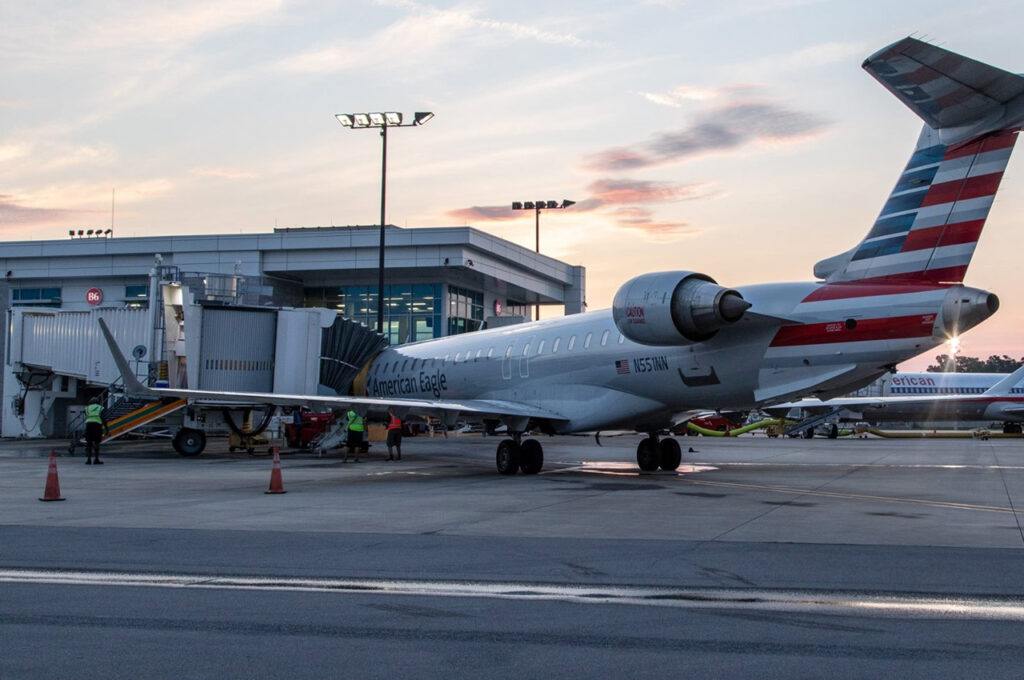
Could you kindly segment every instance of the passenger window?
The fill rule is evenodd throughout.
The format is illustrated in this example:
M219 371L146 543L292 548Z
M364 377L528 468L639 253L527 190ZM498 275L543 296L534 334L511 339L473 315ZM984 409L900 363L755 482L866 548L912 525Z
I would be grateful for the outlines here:
M621 345L622 344L623 344L625 339L623 335L621 334L619 334L617 343Z
M455 356L455 363L457 363L461 360L461 356L462 356L461 352L457 352Z
M403 361L402 368L402 372L405 372L407 368L409 361L408 359L407 359Z
M492 358L493 356L494 350L493 346L489 348L487 354L487 358Z
M546 341L545 340L541 340L538 344L537 353L538 356L542 354L545 348Z
M523 348L522 355L523 357L527 357L529 352L530 347L530 343L526 343Z
M512 350L512 344L508 345L505 354L505 358L509 358L511 356Z
M589 349L592 340L593 334L592 332L588 332L586 336L585 335L584 345L584 349Z
M567 351L572 351L574 348L576 337L575 335L571 335L569 339L567 346Z
M601 348L602 347L606 346L608 338L609 338L609 331L605 330L602 335L600 343Z
M554 341L553 340L552 350L552 354L553 354L557 353L560 345L560 337L556 337Z
M399 369L399 363L397 360L393 366L392 372L395 373L397 373Z
M475 356L474 361L478 360L481 358L483 351L481 347L480 349L478 349Z

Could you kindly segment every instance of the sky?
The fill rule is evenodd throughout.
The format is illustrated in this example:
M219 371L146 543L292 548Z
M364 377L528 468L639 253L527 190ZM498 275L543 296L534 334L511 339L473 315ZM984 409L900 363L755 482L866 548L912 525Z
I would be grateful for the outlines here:
M718 0L447 2L423 0L181 0L177 3L0 0L0 242L65 238L69 228L109 228L114 192L114 237L201 233L260 233L276 228L379 223L381 142L377 131L344 129L333 114L376 111L432 111L432 121L388 134L387 222L407 228L467 225L534 248L534 212L510 210L512 201L571 199L576 206L541 213L541 252L586 268L589 309L608 307L619 285L641 272L675 269L700 271L724 285L811 280L813 263L847 250L863 238L910 155L921 122L859 67L865 56L910 34L1015 73L1024 71L1018 0L915 1ZM1003 306L995 316L961 338L961 354L1024 356L1024 292L1016 277L1024 218L1024 158L1012 158L965 282L998 293ZM899 367L919 371L935 359L933 351Z

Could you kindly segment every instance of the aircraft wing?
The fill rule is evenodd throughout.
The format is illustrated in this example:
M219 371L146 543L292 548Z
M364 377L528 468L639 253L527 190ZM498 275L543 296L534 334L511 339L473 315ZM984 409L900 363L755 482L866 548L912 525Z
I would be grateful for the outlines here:
M944 403L969 402L990 402L999 400L984 395L944 394L936 395L874 397L845 397L835 398L824 401L812 398L772 405L761 409L773 413L783 413L794 408L804 409L812 412L829 410L840 407L855 411L866 408L884 408L888 406L936 405ZM1010 407L1006 410L1024 410L1023 407Z
M269 393L198 390L194 389L154 388L143 385L134 374L103 319L98 322L123 379L126 393L139 396L185 398L197 403L222 406L265 405L323 407L338 409L351 409L361 412L372 410L384 411L393 407L403 412L427 415L439 415L443 413L481 416L534 418L563 421L568 419L555 412L526 404L502 400L444 400L414 399Z

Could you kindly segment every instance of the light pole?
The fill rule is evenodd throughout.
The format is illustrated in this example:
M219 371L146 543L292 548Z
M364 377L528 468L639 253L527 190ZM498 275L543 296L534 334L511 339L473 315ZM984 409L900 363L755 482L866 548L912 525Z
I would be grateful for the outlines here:
M393 127L411 127L423 125L435 115L431 112L416 112L412 123L403 123L403 114L396 112L372 113L336 114L336 118L343 126L353 129L379 129L382 140L381 202L380 215L379 268L378 276L377 331L383 334L385 245L386 182L387 148L387 129Z
M562 209L568 208L576 203L565 198L560 204L556 201L551 200L543 201L530 201L522 202L516 201L512 203L512 210L535 210L535 225L536 243L535 252L539 253L539 222L541 210ZM535 307L535 320L539 320L539 303Z

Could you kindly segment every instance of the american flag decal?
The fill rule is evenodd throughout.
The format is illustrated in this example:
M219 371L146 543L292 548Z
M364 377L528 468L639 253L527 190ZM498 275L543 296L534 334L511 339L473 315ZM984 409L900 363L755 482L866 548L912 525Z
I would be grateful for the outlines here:
M630 374L629 362L625 359L615 361L616 372L619 374Z

